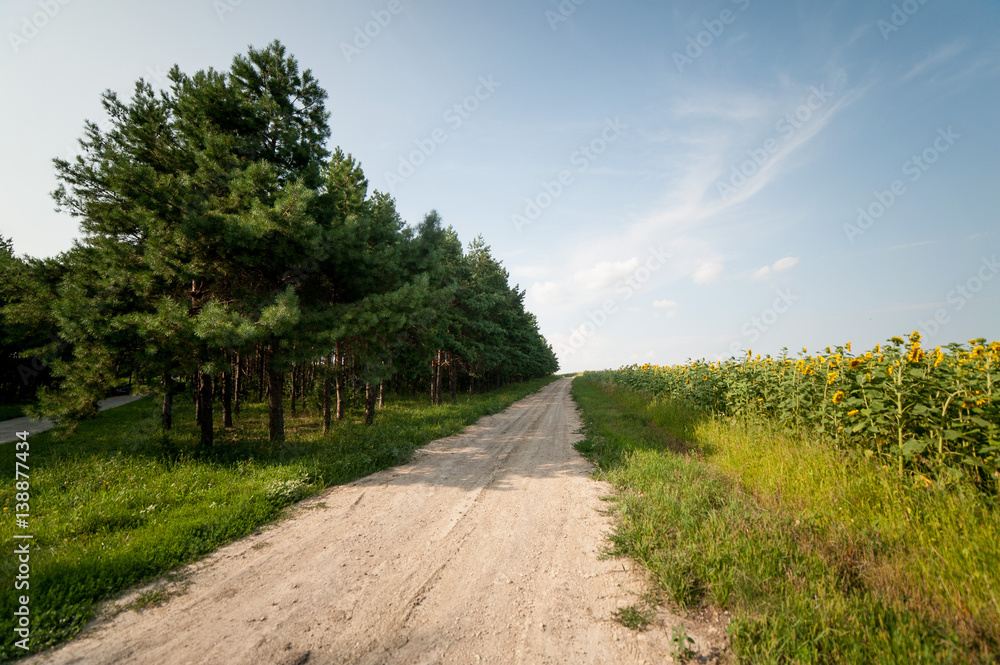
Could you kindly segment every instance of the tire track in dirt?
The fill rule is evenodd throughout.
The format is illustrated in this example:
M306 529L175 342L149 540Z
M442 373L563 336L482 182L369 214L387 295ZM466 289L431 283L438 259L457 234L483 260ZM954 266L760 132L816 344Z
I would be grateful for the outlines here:
M161 606L122 612L97 622L71 643L31 659L39 663L260 663L290 665L317 663L366 665L452 663L576 663L613 664L669 662L669 628L680 620L663 614L648 632L635 633L612 619L615 609L634 603L647 586L627 560L602 560L600 556L611 519L600 512L612 488L589 478L592 468L573 448L581 423L569 393L571 380L564 379L453 436L435 442L416 452L411 463L329 490L298 505L290 518L222 549L186 570L182 592ZM725 639L720 625L684 620L701 654L723 648ZM138 590L116 604L122 607L139 594Z

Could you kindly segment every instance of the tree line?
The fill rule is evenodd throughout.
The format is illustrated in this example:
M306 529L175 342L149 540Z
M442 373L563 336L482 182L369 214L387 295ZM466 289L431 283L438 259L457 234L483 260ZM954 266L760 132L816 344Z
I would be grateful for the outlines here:
M0 360L5 400L36 391L40 413L72 421L97 415L97 401L125 379L162 399L162 428L171 429L174 397L185 392L193 397L202 445L212 445L215 405L221 405L226 427L244 399L267 399L271 441L284 440L284 401L321 394L325 428L344 415L346 395L360 393L369 424L385 390L430 390L433 403L441 404L443 391L486 389L555 372L559 364L505 270L480 237L465 247L434 211L414 227L404 224L389 194L372 191L358 161L338 148L330 152L326 92L278 41L236 57L228 71L202 70L190 76L173 67L168 90L157 91L140 79L128 101L109 91L101 97L109 122L105 131L88 121L75 160L54 160L60 187L53 193L59 208L79 219L82 236L69 251L50 259L17 258L10 240L0 237Z

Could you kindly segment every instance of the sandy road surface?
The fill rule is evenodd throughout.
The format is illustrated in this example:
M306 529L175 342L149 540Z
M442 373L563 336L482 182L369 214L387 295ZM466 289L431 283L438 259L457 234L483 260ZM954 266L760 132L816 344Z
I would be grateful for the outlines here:
M598 560L610 519L599 512L610 487L589 479L590 465L572 448L580 423L565 379L452 437L435 442L417 452L413 462L325 492L296 507L294 517L225 548L192 567L183 591L163 605L139 611L127 610L97 624L68 645L32 659L41 663L258 663L290 665L309 663L403 664L458 663L588 663L601 664L669 662L669 616L649 631L638 634L612 621L613 610L634 603L645 584L625 560ZM723 643L719 627L686 623L702 654Z

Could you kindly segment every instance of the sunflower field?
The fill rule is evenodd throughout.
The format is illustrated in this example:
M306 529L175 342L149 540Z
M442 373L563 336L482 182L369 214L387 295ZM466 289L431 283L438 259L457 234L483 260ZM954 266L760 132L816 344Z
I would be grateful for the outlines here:
M891 461L901 474L908 470L948 483L968 480L988 494L1000 496L1000 402L996 393L1000 364L1000 343L982 339L925 350L916 331L907 340L897 337L860 355L852 355L851 344L811 356L805 348L793 359L785 350L779 358L752 356L720 362L696 361L677 366L635 365L602 374L600 378L668 400L680 401L723 416L758 418L800 431L812 432L843 446L861 450L864 454Z

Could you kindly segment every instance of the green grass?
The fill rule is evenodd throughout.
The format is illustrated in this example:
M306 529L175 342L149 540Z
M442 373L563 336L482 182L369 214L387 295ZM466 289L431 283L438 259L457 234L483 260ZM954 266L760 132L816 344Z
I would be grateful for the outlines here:
M27 405L21 404L2 404L0 407L0 421L8 420L25 416L24 407Z
M646 605L635 604L617 609L613 616L615 620L624 626L633 630L642 631L646 630L655 616L655 607L652 608Z
M712 605L733 613L729 635L737 661L752 663L993 663L1000 655L1000 517L972 491L944 491L919 476L902 484L894 470L798 436L779 433L763 424L713 418L583 377L574 381L574 396L583 411L587 438L578 446L617 488L618 523L611 542L615 553L633 557L647 567L657 588L681 608Z
M277 518L285 507L324 489L408 461L416 449L436 439L456 433L483 416L499 412L554 379L544 379L509 387L486 395L462 396L456 403L432 408L427 397L391 398L370 428L360 423L358 413L335 425L329 437L322 437L319 413L286 414L287 444L268 444L265 405L246 405L237 419L237 430L219 435L212 451L199 452L191 402L176 404L174 433L164 438L158 426L158 405L150 398L102 413L100 418L84 423L72 434L55 430L30 436L31 523L28 532L34 535L30 564L31 652L68 640L92 618L99 603L203 556ZM13 591L16 558L9 554L2 559L2 578L9 585L0 608L0 661L26 655L13 645L14 596L26 593ZM0 502L5 518L0 526L0 541L13 543L15 502L13 481L14 445L0 446L6 470L0 488ZM143 605L161 600L155 593Z

